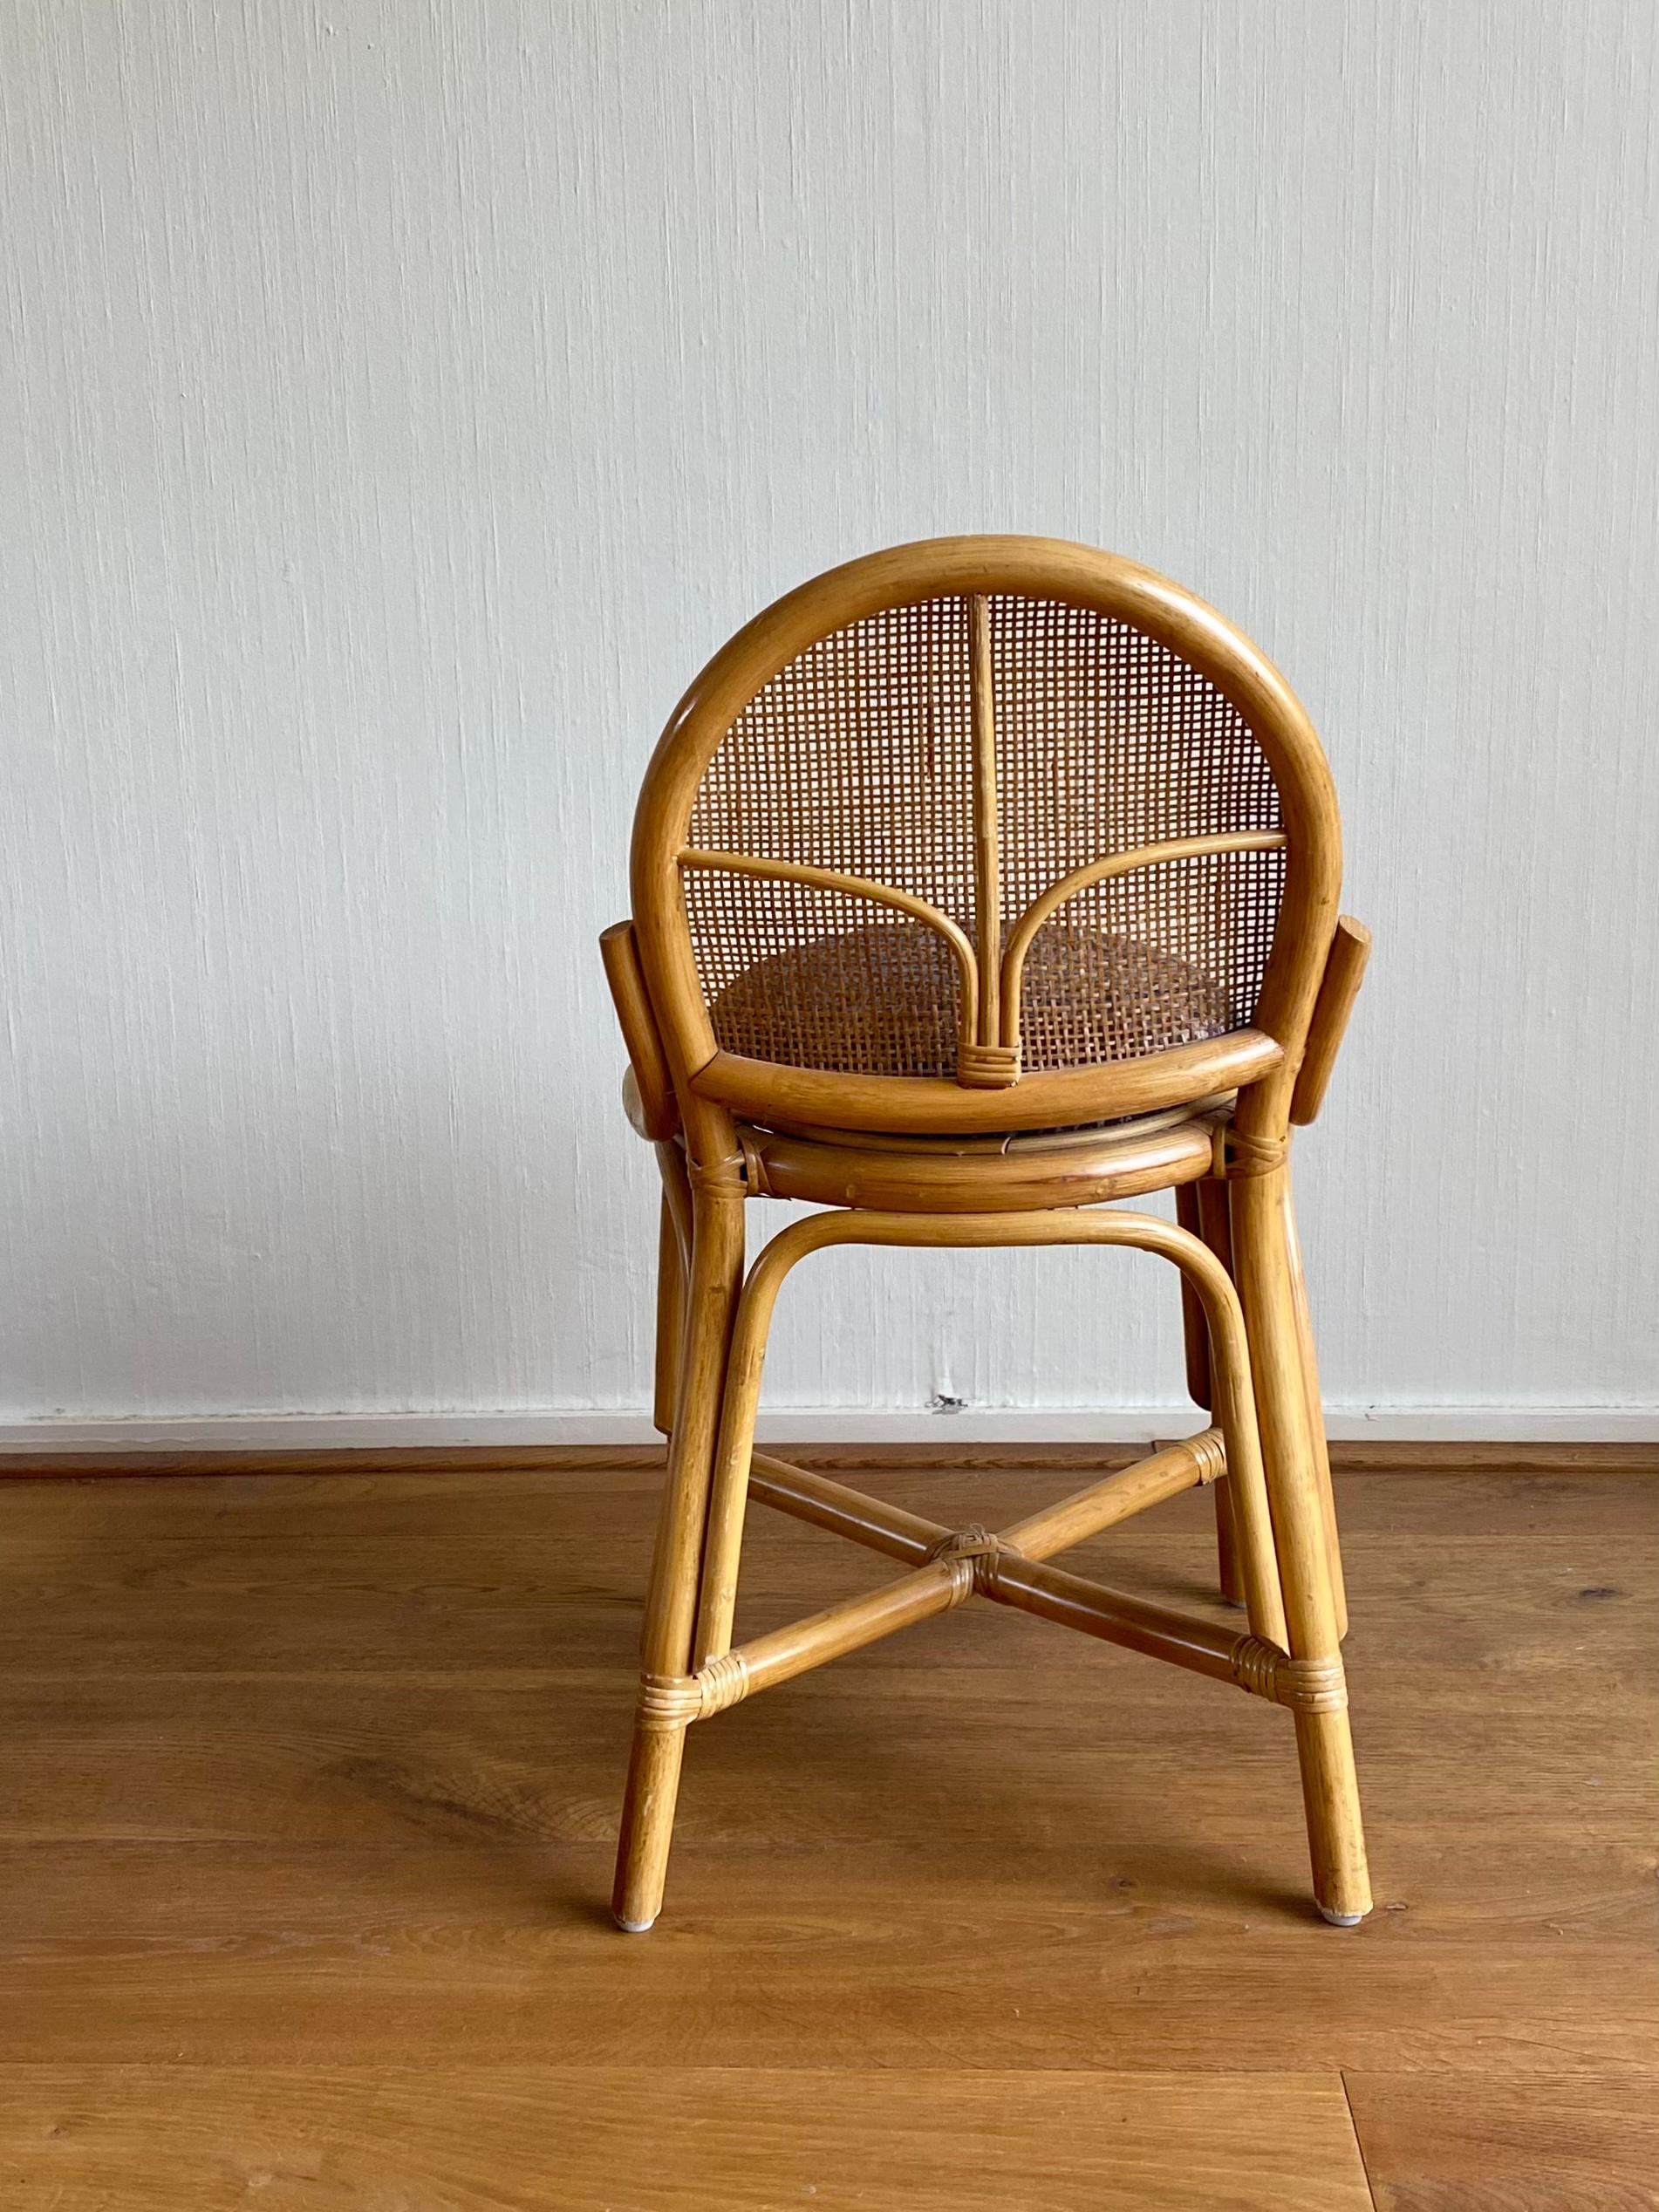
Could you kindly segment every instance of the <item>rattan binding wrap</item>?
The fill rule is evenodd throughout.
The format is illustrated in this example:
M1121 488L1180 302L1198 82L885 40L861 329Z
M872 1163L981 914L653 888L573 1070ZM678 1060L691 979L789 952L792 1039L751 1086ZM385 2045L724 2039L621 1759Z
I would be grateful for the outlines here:
M968 600L950 596L889 609L821 638L788 664L741 713L710 761L689 823L688 847L831 870L924 899L977 940ZM1278 795L1255 734L1214 686L1171 650L1128 625L1065 603L994 594L987 601L1003 932L1062 877L1106 857L1181 838L1278 829ZM962 977L943 936L895 908L816 886L687 864L682 874L697 973L720 1048L756 1060L851 1074L972 1078L975 1048L963 1048ZM1278 914L1284 853L1261 850L1170 859L1084 887L1036 931L1023 971L1018 1063L1029 1072L1127 1061L1241 1029L1251 1021Z

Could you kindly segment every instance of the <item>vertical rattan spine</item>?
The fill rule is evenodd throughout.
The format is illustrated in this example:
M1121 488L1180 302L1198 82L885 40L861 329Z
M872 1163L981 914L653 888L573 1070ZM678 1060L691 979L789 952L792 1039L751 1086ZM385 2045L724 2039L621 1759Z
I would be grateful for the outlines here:
M1004 1025L1001 1010L1002 896L993 662L988 601L983 594L967 597L973 775L974 934L978 966L974 1042L958 1052L958 1083L977 1089L1000 1089L1018 1082L1021 1065L1015 1027Z
M978 1041L983 1048L1000 1045L1000 990L1001 925L1001 896L993 684L988 602L983 595L973 594L967 600L972 720L975 936L979 968Z

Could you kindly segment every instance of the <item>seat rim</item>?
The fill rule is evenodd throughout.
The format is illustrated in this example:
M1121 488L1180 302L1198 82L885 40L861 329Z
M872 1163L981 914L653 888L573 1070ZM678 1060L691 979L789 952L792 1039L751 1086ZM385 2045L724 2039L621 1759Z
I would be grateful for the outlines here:
M1140 1115L1101 1119L1045 1130L1012 1128L1000 1131L945 1133L845 1130L779 1118L739 1123L740 1130L756 1142L778 1136L837 1150L867 1150L923 1157L993 1157L1068 1151L1152 1137L1205 1115L1229 1115L1236 1101L1236 1091L1218 1091L1190 1102Z
M1004 1145L965 1150L947 1140L909 1145L889 1139L869 1145L801 1135L740 1122L738 1127L749 1195L833 1206L921 1214L1050 1210L1107 1203L1196 1181L1214 1170L1215 1131L1229 1119L1226 1103L1205 1100L1203 1112L1189 1108L1083 1130L1040 1133L1036 1140L1011 1131Z

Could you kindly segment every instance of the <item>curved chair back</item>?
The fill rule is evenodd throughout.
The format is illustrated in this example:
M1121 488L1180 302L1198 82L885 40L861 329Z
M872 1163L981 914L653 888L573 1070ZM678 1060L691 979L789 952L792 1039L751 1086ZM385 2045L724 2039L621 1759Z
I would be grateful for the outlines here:
M1042 538L976 536L921 542L853 561L794 591L747 625L709 663L674 711L650 765L637 814L632 862L635 940L672 1081L689 1120L709 1106L754 1120L901 1133L1049 1127L1115 1117L1254 1087L1239 1126L1281 1131L1336 917L1341 836L1328 766L1307 716L1271 665L1212 609L1153 572L1090 548Z

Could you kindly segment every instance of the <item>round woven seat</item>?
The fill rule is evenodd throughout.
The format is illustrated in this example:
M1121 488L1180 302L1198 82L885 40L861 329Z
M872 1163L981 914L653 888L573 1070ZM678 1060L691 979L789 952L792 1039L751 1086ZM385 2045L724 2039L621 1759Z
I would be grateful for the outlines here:
M950 1077L955 1068L959 1033L957 973L950 947L938 932L903 918L813 939L751 964L712 1000L708 1014L721 1049L745 1057L865 1075ZM1120 1061L1225 1034L1234 1025L1228 991L1214 974L1167 950L1071 920L1040 931L1026 959L1021 989L1021 1032L1028 1071Z

